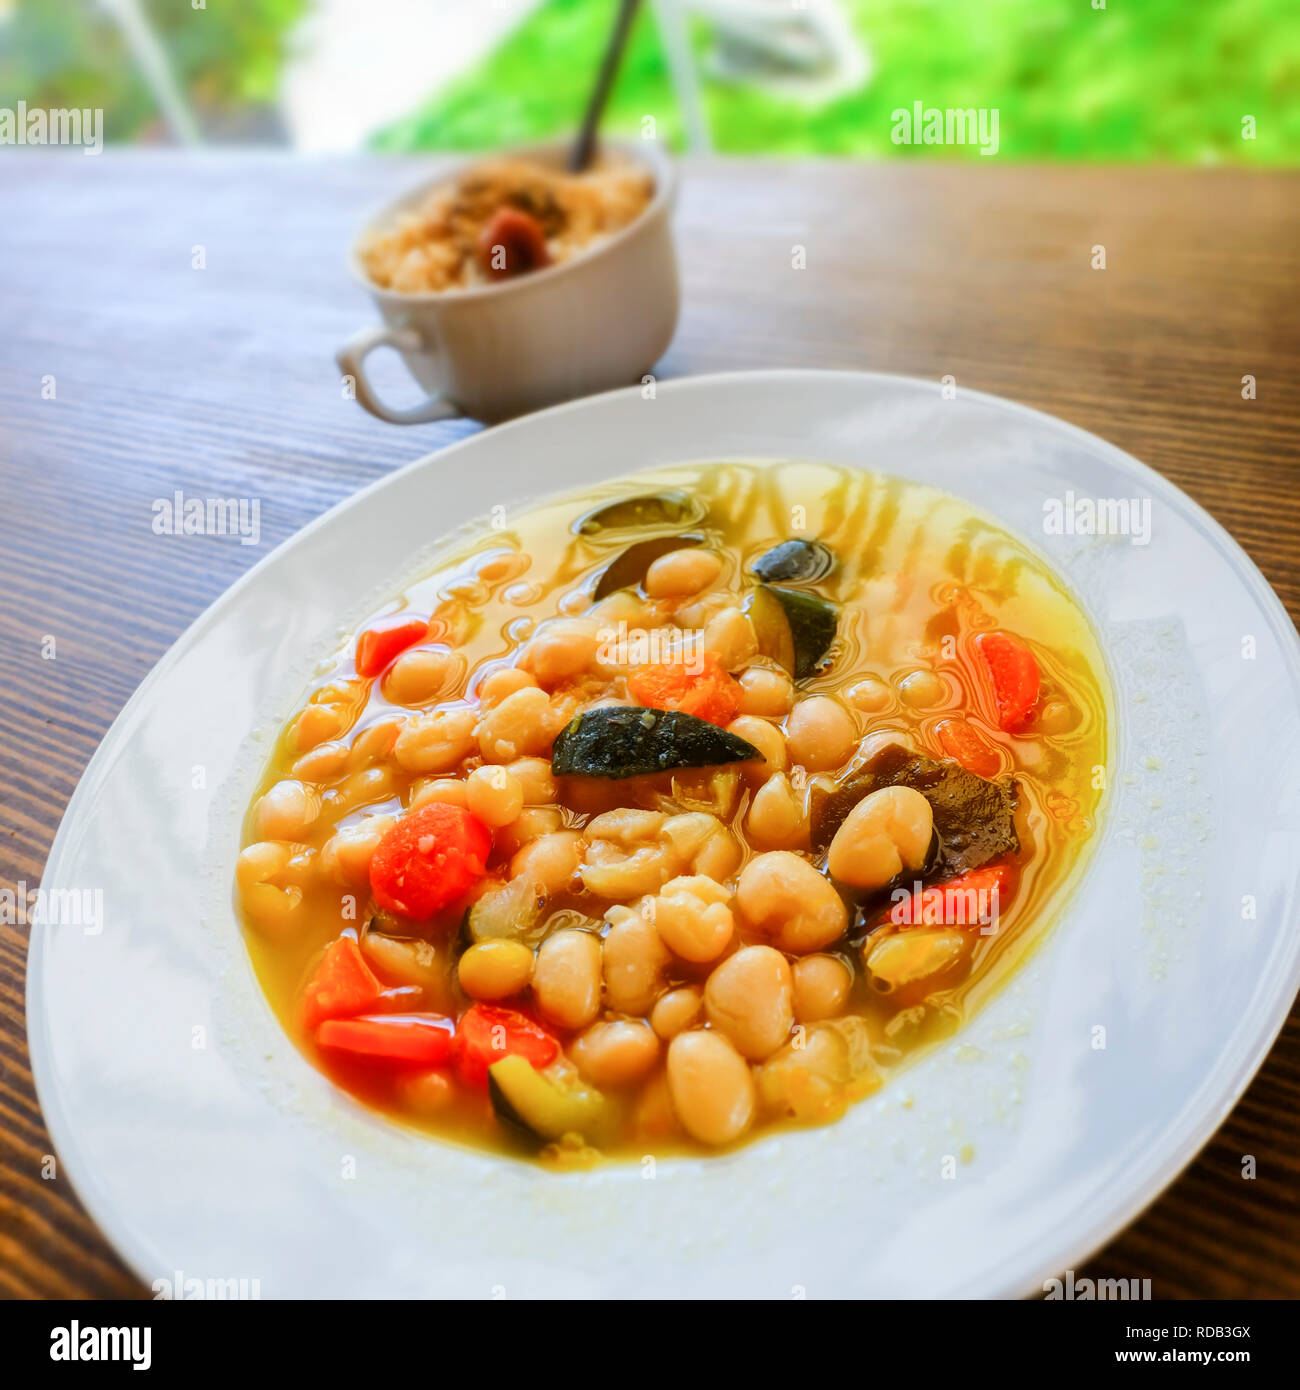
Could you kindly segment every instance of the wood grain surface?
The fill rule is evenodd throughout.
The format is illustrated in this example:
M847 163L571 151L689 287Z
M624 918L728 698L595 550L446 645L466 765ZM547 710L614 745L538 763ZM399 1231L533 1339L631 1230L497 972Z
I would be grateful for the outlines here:
M429 171L427 161L311 161L287 156L8 150L0 159L0 888L36 884L62 811L97 742L153 663L202 609L273 545L363 484L476 428L459 422L415 428L385 426L342 395L332 351L372 313L344 266L344 249L366 211ZM1300 176L1239 172L921 164L773 163L688 161L678 223L685 292L681 327L658 375L792 365L891 370L1000 393L1092 430L1154 466L1217 516L1253 557L1293 615L1300 615L1300 294ZM1237 1109L1185 1175L1079 1275L1152 1278L1154 1296L1300 1296L1300 1016L1296 1013ZM66 1180L41 1175L51 1144L34 1094L25 1038L25 926L0 926L0 1296L136 1295L145 1292L88 1220ZM152 502L174 493L262 498L262 545L151 533ZM1259 1176L1242 1180L1242 1156L1250 1154ZM1257 380L1257 399L1242 399L1245 375ZM1105 246L1106 269L1092 269L1093 247ZM806 269L793 269L794 247L806 247ZM399 398L401 370L384 373Z

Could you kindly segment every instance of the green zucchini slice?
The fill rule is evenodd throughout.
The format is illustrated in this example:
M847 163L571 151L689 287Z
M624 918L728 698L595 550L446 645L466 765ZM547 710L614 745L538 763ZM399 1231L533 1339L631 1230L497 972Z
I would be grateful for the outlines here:
M797 680L802 680L816 673L823 664L838 631L838 607L816 594L760 583L750 600L750 615L761 652L779 663Z
M835 564L835 554L822 542L791 538L768 550L753 563L752 570L762 581L806 583L818 581L830 574Z
M574 528L581 535L594 536L604 531L650 527L681 526L696 524L704 514L703 504L683 490L668 490L661 493L620 498L581 516Z
M552 752L552 769L555 774L620 779L686 768L710 767L762 757L758 749L745 740L695 716L680 711L628 706L589 709L570 722L555 740Z
M568 1086L537 1070L523 1057L510 1055L488 1067L488 1089L494 1112L503 1123L530 1140L545 1142L558 1140L566 1134L575 1133L589 1140L598 1130L606 1114L606 1101L601 1093L576 1081Z
M635 543L613 560L601 574L593 591L593 600L599 600L621 589L639 585L644 578L651 564L662 556L675 550L698 546L704 542L704 536L697 534L681 534L654 537Z

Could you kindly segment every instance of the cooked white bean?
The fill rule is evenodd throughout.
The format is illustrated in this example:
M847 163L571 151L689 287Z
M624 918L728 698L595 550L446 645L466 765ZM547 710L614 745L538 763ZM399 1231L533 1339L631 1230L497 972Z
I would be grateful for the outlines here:
M291 769L292 776L301 781L324 785L342 775L348 765L350 749L342 741L330 741L322 744L302 755L295 761Z
M267 840L299 841L318 817L321 804L319 795L315 789L296 779L290 778L276 783L263 794L258 803L257 820L260 834Z
M735 670L747 665L758 652L758 644L751 621L738 607L733 606L723 609L708 621L700 640L700 646L705 650L713 652L726 670Z
M660 1043L655 1033L644 1023L621 1020L610 1020L595 1023L580 1035L569 1048L569 1055L585 1078L597 1086L615 1088L640 1081L652 1070L658 1060Z
M524 803L523 789L507 767L486 765L473 770L466 779L466 805L471 813L491 829L505 826L518 818Z
M1036 722L1038 731L1047 736L1052 736L1067 732L1079 721L1074 707L1067 701L1058 699L1046 702L1039 711Z
M710 834L694 857L689 866L695 873L707 876L717 881L723 881L731 877L740 863L742 852L736 837L720 825Z
M664 974L671 958L652 920L638 912L627 912L612 923L605 938L603 956L606 999L610 1008L619 1013L643 1015L648 1013L662 988Z
M706 627L709 620L726 608L735 607L735 599L733 595L722 591L712 591L700 595L676 608L672 618L680 628L690 630L696 633Z
M899 681L899 695L904 704L912 708L928 708L940 705L947 693L945 682L939 674L927 669L920 669L907 675Z
M697 987L688 985L670 990L661 995L654 1005L650 1015L650 1022L653 1029L660 1038L668 1040L696 1024L703 1014L703 991Z
M603 839L626 845L653 838L664 824L667 818L664 813L636 808L623 807L594 816L587 824L585 832L589 839Z
M322 847L320 853L320 864L323 871L341 885L355 888L367 885L371 860L381 838L395 822L395 817L388 815L367 816L356 823L338 829Z
M550 805L556 801L557 791L550 763L547 759L538 757L524 757L509 763L507 767L522 788L524 806Z
M536 755L547 752L554 737L549 727L552 713L549 695L535 686L528 686L515 691L485 713L479 723L476 732L479 749L485 761L496 763L508 763L520 757Z
M414 647L398 656L383 676L383 693L390 702L408 707L426 704L439 697L446 698L457 693L462 679L465 663L464 657L444 647Z
M492 705L498 704L518 690L536 686L536 681L530 673L514 666L497 667L488 673L479 682L476 693L481 708L485 709Z
M870 713L876 713L886 708L893 701L893 694L888 684L877 677L868 676L857 682L847 690L846 695L850 703L857 709Z
M418 987L426 992L426 1006L442 1002L447 992L447 978L439 960L437 949L429 942L422 939L393 937L372 930L364 933L360 940L361 951L382 981L392 986Z
M730 895L726 888L713 879L705 876L686 876L670 880L652 901L654 923L664 944L684 960L700 963L716 960L730 943L735 928L732 913L727 905Z
M857 741L856 725L851 715L837 699L823 695L812 695L797 702L786 721L786 742L791 760L810 771L823 771L841 766L849 757Z
M833 1027L811 1027L801 1044L792 1041L755 1070L755 1077L759 1098L765 1111L775 1116L791 1116L805 1121L832 1119L840 1113L845 1103L845 1090L853 1076L848 1046Z
M406 721L404 716L395 716L374 721L358 732L353 739L349 759L349 766L355 770L361 770L385 761L389 758Z
M567 678L582 674L592 667L599 644L599 622L588 617L573 617L553 620L542 625L526 646L521 657L521 665L535 675L540 685L550 687Z
M848 911L836 890L810 863L793 852L778 850L758 855L748 863L738 879L735 900L739 912L752 928L769 937L779 949L792 954L801 954L824 949L844 933L848 924Z
M466 782L456 778L438 778L421 782L413 787L407 807L408 810L415 810L432 802L437 802L464 807L468 804Z
M238 855L236 876L245 910L252 922L265 933L274 937L287 937L300 925L303 894L301 886L289 880L289 868L295 848L286 842L253 842Z
M703 849L712 835L721 828L721 823L712 815L706 812L688 812L682 814L661 818L660 823L650 835L658 835L671 846L676 857L683 863L688 863Z
M780 952L769 946L746 946L720 963L709 976L704 990L705 1008L710 1024L727 1036L743 1056L756 1061L766 1058L788 1039L793 1022L792 981L790 966Z
M560 830L542 834L523 845L512 857L510 868L512 878L526 878L540 885L549 897L568 890L577 872L581 853L581 838L577 832Z
M654 892L678 872L680 861L669 844L657 843L630 849L607 839L594 839L586 844L580 872L585 889L597 896L613 902L627 901Z
M786 741L781 732L775 725L762 718L742 714L728 725L728 731L752 744L760 752L760 759L740 764L747 777L754 782L761 782L774 775L785 771L788 765Z
M388 801L396 794L397 785L394 773L388 766L372 766L351 774L336 787L325 793L323 801L332 816L336 818L351 810Z
M319 705L308 705L296 719L294 729L294 746L301 751L309 751L323 742L336 740L347 730L350 721L343 710L334 707Z
M508 856L515 855L521 848L545 835L562 831L565 827L564 815L558 806L525 806L516 819L494 833L494 845L501 854Z
M876 790L853 807L834 835L828 853L828 867L834 877L845 884L864 889L881 888L904 870L920 871L928 858L933 829L933 812L927 799L911 787L895 786Z
M609 595L598 602L590 611L589 616L596 618L603 627L616 629L620 623L625 623L629 629L649 627L647 620L649 607L642 599L629 590L623 589Z
M684 548L667 553L653 561L647 570L643 583L644 593L653 598L682 598L698 593L714 582L722 571L722 562L718 556L706 550L691 548Z
M765 717L782 718L788 713L793 702L793 686L789 677L783 672L769 668L755 666L744 671L738 679L742 688L741 707L743 714Z
M563 928L546 939L539 948L533 968L532 989L539 1009L546 1018L564 1029L579 1029L592 1022L599 1011L601 1000L602 951L600 938L593 933L575 928Z
M667 1080L673 1109L684 1129L698 1141L713 1146L725 1145L738 1139L752 1124L756 1107L755 1085L749 1065L725 1037L711 1030L693 1030L678 1034L669 1045L667 1057Z
M847 966L835 956L821 954L803 956L792 965L793 998L794 1014L797 1022L806 1023L831 1018L842 1012L847 1002L853 979Z
M907 734L901 730L892 728L880 728L872 731L861 739L854 757L855 762L869 762L885 749L891 747L898 747L912 751L912 744Z
M476 718L475 711L467 707L449 707L413 717L401 730L393 746L393 756L404 770L415 773L441 773L451 771L472 751Z
M745 824L749 838L763 849L796 849L807 845L809 834L803 798L795 792L787 775L782 773L767 780L755 793L748 811Z
M662 838L671 848L676 872L689 868L692 873L709 877L720 883L730 877L741 858L741 849L736 839L717 817L706 812L691 812L669 817L664 821L660 833Z

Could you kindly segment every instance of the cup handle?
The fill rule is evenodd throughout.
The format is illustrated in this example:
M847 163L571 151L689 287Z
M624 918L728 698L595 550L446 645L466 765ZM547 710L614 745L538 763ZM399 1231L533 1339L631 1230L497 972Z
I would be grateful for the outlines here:
M394 424L418 424L463 416L463 411L441 396L433 396L414 406L403 409L390 408L376 394L364 370L364 362L369 353L381 346L392 346L400 352L422 351L425 345L413 331L382 324L361 330L336 353L336 361L342 373L352 378L358 402L374 416Z

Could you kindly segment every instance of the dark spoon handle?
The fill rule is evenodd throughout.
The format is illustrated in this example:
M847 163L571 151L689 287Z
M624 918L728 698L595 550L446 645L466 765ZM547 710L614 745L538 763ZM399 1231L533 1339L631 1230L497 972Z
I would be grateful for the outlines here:
M640 0L620 0L619 12L602 60L596 83L588 103L578 135L570 153L568 164L570 172L581 172L589 166L595 152L597 131L613 84Z

